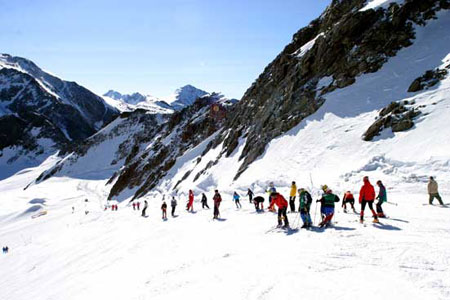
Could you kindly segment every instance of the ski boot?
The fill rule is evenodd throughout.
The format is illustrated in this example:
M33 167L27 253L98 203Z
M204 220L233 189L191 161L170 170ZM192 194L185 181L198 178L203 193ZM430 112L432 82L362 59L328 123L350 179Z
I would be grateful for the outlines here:
M378 217L376 216L374 216L374 218L372 222L375 223L379 223Z
M360 222L361 224L364 223L364 217L362 216L360 216Z

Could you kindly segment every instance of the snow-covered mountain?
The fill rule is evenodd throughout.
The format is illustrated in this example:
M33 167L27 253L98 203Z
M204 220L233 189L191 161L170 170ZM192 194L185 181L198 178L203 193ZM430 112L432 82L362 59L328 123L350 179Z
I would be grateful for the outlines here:
M201 97L207 95L208 93L191 85L186 85L176 90L174 94L168 97L167 102L177 111L179 111L188 106L193 104L196 99Z
M64 81L44 71L27 59L0 54L0 134L2 138L0 144L0 165L2 169L0 178L5 178L26 167L38 164L50 154L73 142L79 142L93 134L103 126L117 116L118 111L105 103L102 98L92 93L74 82Z
M156 113L168 114L173 112L173 108L168 103L153 96L149 95L143 95L139 93L127 94L122 94L114 90L110 90L103 95L104 100L109 104L123 112L124 111L131 111L137 109L144 109Z

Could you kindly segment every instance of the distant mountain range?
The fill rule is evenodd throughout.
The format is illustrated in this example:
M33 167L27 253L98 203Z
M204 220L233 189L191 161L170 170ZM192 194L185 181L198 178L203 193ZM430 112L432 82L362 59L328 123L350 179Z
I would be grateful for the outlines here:
M197 99L211 94L203 90L197 88L191 85L186 85L176 90L173 95L169 96L168 99L162 99L149 95L144 95L138 92L131 94L122 94L119 92L114 90L110 90L102 96L107 103L121 111L131 111L139 108L144 109L158 113L172 113L175 111L179 111L193 104ZM236 98L229 101L237 102ZM226 99L222 94L222 98Z

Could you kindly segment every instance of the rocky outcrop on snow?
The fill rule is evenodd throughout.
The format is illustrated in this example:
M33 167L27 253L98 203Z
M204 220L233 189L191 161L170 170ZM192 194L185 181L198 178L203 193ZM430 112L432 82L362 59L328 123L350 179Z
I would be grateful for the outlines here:
M408 92L416 92L424 90L434 86L447 76L450 68L450 64L443 69L438 68L434 70L430 70L426 71L424 75L418 78L413 81L408 89Z
M248 90L238 105L232 117L227 118L224 130L212 143L213 148L223 143L223 150L220 155L228 156L236 149L239 139L244 138L246 142L240 158L241 166L235 178L239 177L251 163L264 153L266 145L274 138L288 131L308 116L314 113L324 102L324 95L333 91L353 84L356 77L362 74L375 72L402 48L410 46L415 38L414 25L421 26L435 17L437 11L450 8L450 1L424 0L412 0L401 3L392 2L388 8L361 10L367 2L363 0L334 0L322 15L294 35L293 40L264 71Z
M366 141L371 141L374 137L379 135L382 131L386 129L391 128L392 132L399 132L407 130L414 126L414 119L421 114L420 110L418 108L414 107L414 103L409 103L408 101L400 102L393 102L388 106L384 108L380 111L379 116L376 121L372 124L364 134L362 138Z

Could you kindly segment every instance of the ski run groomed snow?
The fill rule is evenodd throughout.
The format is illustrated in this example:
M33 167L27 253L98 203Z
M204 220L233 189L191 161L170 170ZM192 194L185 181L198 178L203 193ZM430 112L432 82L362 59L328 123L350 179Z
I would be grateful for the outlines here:
M9 247L9 253L0 255L0 299L16 300L83 299L331 299L450 299L450 207L428 206L427 178L435 175L444 202L450 202L450 131L447 123L450 110L450 76L430 89L412 94L406 92L409 84L427 70L450 65L450 13L445 11L424 27L418 27L414 45L402 50L377 72L359 77L355 84L325 95L327 101L318 111L289 132L271 142L263 155L236 181L232 180L240 165L239 159L245 140L240 140L240 146L229 158L223 158L194 183L192 178L220 153L222 147L210 150L198 165L194 163L206 147L208 140L181 156L153 193L141 199L141 210L145 199L149 204L146 219L132 208L128 200L122 201L117 212L103 211L109 190L106 184L112 171L107 163L92 176L80 176L81 167L23 189L60 159L52 155L39 166L24 170L0 182L0 244ZM346 190L351 190L357 198L363 176L369 176L373 185L380 178L388 188L388 201L396 204L383 204L389 218L373 225L367 209L365 224L360 224L355 213L344 214L338 202L333 226L325 229L270 231L276 224L276 215L268 211L258 214L244 195L248 187L267 199L264 191L271 180L286 198L292 180L311 191L314 201L319 197L319 185L326 184L341 197ZM391 102L405 100L423 111L412 130L393 134L389 129L371 143L362 141L361 136L374 120L379 110ZM160 207L163 194L171 198L173 187L185 173L192 171L179 187L177 218L169 217L167 221L162 221ZM202 191L207 194L210 208L215 187L222 193L221 220L212 221L212 210L201 210L200 199ZM194 213L185 212L188 189L195 191ZM242 209L236 209L232 199L233 190L241 194ZM287 214L294 229L302 225L297 214ZM316 225L320 217L314 202L310 212ZM388 1L372 1L374 6Z

